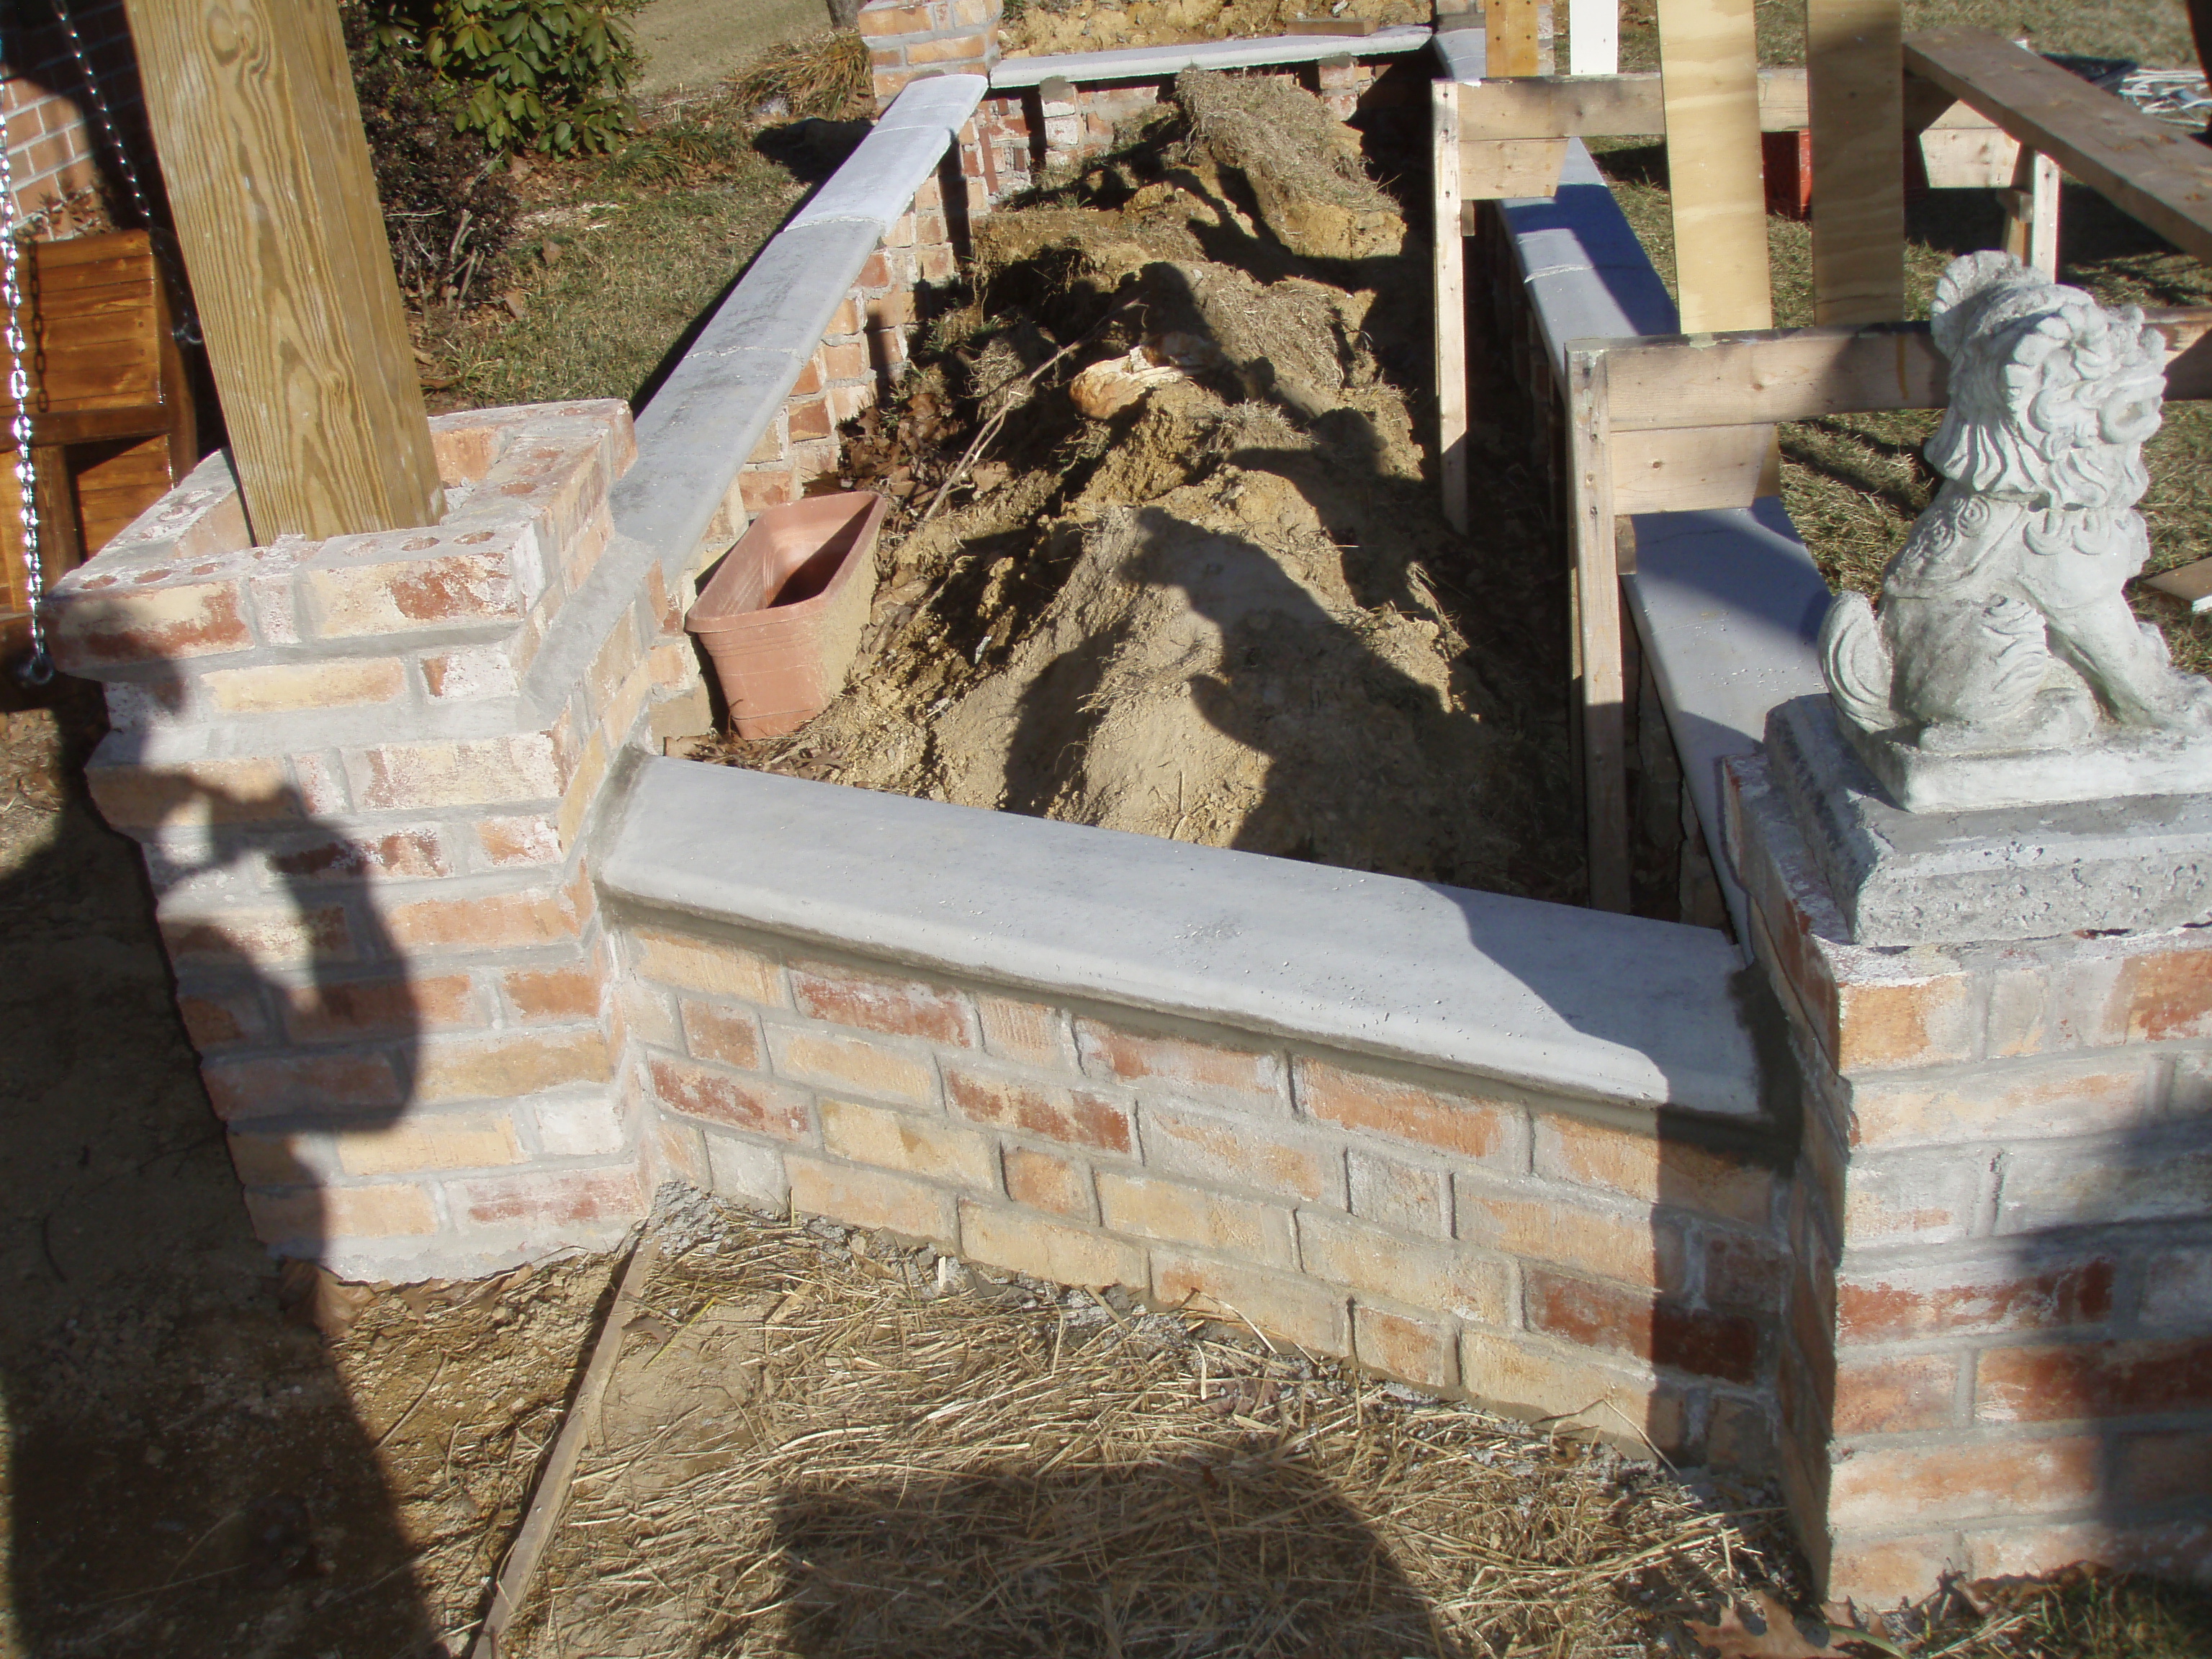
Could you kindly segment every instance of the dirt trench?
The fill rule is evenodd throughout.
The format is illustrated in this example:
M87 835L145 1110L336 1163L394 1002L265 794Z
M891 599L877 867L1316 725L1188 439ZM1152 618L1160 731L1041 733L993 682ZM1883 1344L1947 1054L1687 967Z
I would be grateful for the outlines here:
M1186 74L1172 104L1127 130L1105 161L978 223L971 284L942 299L899 400L848 428L843 486L885 489L901 502L878 552L879 592L844 695L789 739L717 744L711 757L882 790L1408 877L1556 899L1579 896L1566 751L1563 595L1538 483L1516 466L1478 468L1478 533L1457 537L1438 514L1429 447L1428 261L1398 202L1373 179L1358 137L1310 95L1274 80Z

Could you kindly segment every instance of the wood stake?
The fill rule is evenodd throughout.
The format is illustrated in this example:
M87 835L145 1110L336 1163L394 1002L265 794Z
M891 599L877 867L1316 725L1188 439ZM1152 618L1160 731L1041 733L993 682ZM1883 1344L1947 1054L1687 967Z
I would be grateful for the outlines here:
M1619 71L1619 20L1618 0L1569 0L1569 73L1575 76L1613 75Z
M1811 214L1816 321L1821 324L1858 324L1900 320L1905 315L1904 109L1900 0L1808 0L1808 55L1814 173Z
M1438 416L1438 460L1443 511L1449 523L1463 535L1468 531L1471 517L1467 443L1468 387L1465 274L1466 254L1461 222L1459 104L1456 82L1432 82L1433 135L1432 170L1436 375Z
M1605 353L1570 350L1567 361L1568 471L1573 511L1570 527L1574 570L1590 906L1624 914L1630 909L1630 854L1625 751L1624 683L1617 543Z
M126 0L148 108L254 538L264 543L290 532L316 538L434 523L443 512L442 490L335 4L327 0Z
M1486 10L1486 77L1534 76L1541 72L1539 0L1490 0Z
M1759 86L1753 0L1658 0L1657 9L1680 325L1686 333L1771 327L1771 283L1760 156Z
M2051 158L2022 144L2017 155L2010 189L2002 194L2007 216L2003 249L2055 281L2057 275L2061 170Z

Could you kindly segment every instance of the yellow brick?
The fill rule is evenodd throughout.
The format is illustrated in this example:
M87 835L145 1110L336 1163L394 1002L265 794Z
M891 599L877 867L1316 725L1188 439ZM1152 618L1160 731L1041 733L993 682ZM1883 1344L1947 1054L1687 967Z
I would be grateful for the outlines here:
M793 1153L786 1155L791 1203L797 1210L852 1225L885 1228L893 1232L950 1246L957 1231L951 1194L903 1176L832 1164Z
M1510 1276L1503 1263L1478 1257L1449 1245L1413 1241L1343 1218L1306 1210L1298 1218L1304 1271L1364 1295L1377 1297L1430 1312L1489 1323L1503 1323L1508 1319L1511 1296Z
M375 1130L338 1133L334 1137L341 1168L349 1176L380 1175L485 1167L520 1162L524 1154L511 1121L507 1117L467 1116L415 1118Z
M959 1212L963 1254L973 1261L1060 1284L1096 1287L1115 1284L1141 1289L1146 1281L1143 1252L1129 1243L1097 1232L1043 1219L1030 1212L963 1201Z
M787 1006L781 968L772 960L738 945L702 940L649 929L639 929L631 936L637 955L637 970L643 977L669 986L738 998L767 1006Z
M417 1047L415 1099L424 1102L482 1097L512 1097L572 1083L605 1081L612 1073L605 1035L593 1030L517 1033L486 1041L424 1042Z
M1101 1172L1096 1181L1103 1224L1112 1231L1182 1243L1279 1266L1293 1265L1296 1255L1290 1211L1157 1179Z
M825 1149L854 1162L936 1179L952 1181L986 1192L996 1189L994 1150L982 1135L939 1121L845 1101L823 1099L818 1107Z
M826 1032L776 1030L770 1036L771 1048L779 1073L807 1081L847 1087L870 1096L916 1104L930 1104L936 1097L936 1073L928 1061L885 1047L874 1039L832 1036Z
M1535 1159L1539 1173L1618 1193L1645 1202L1664 1204L1763 1226L1769 1219L1776 1180L1772 1172L1752 1163L1677 1141L1662 1144L1655 1136L1615 1129L1564 1116L1540 1116L1535 1129Z
M1153 1254L1153 1294L1159 1302L1197 1314L1253 1326L1316 1352L1342 1356L1349 1351L1345 1300L1339 1293L1307 1279L1156 1250Z

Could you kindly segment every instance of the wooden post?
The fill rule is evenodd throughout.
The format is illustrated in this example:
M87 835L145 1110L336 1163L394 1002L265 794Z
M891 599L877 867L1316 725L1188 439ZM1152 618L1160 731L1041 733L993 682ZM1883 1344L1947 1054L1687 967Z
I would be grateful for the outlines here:
M1569 0L1569 73L1575 76L1613 75L1619 72L1619 20L1618 0Z
M2053 159L2023 144L2017 155L2011 188L2001 193L2007 216L2003 249L2055 280L2057 275L2061 169Z
M252 534L262 543L288 533L316 538L431 524L442 515L444 498L333 0L126 0L156 144L220 397Z
M1540 25L1539 0L1489 0L1486 11L1486 77L1532 76L1541 73L1540 33Z
M1822 324L1857 324L1899 320L1904 317L1904 108L1900 0L1808 0L1808 67L1813 151L1812 253L1816 321Z
M1439 474L1443 515L1455 529L1466 534L1471 516L1467 447L1468 384L1464 244L1460 183L1461 132L1456 82L1441 80L1432 82L1433 115L1432 189L1436 369Z
M1624 684L1613 477L1606 357L1604 352L1570 350L1567 356L1568 474L1572 510L1571 524L1585 795L1585 815L1590 905L1620 913L1630 909L1630 848L1626 777Z
M1762 177L1758 71L1753 0L1658 0L1657 13L1680 325L1686 333L1767 328L1771 325L1771 281Z

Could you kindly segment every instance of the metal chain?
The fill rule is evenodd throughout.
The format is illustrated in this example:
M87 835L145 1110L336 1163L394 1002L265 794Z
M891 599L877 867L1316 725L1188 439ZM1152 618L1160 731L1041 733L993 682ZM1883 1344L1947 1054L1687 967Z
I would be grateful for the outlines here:
M14 471L17 480L32 653L20 675L29 684L42 685L53 677L40 611L44 592L37 505L37 484L32 440L28 364L29 345L21 324L25 303L19 278L21 249L17 235L17 213L11 161L3 138L0 138L0 306L5 308L4 341L9 357L9 394L13 408L10 425L15 445Z

